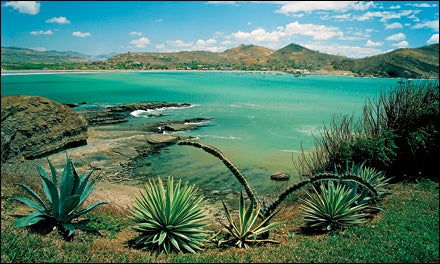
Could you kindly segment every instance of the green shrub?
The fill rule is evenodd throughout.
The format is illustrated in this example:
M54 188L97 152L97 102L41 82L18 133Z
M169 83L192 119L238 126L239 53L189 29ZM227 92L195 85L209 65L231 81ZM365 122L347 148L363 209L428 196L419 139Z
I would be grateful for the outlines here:
M328 166L331 164L336 164L341 165L346 162L350 161L358 164L363 162L367 164L371 167L377 168L380 170L386 170L394 161L396 157L396 150L395 139L396 135L390 131L384 131L384 132L375 136L362 136L360 135L351 139L340 143L329 156Z
M194 253L198 250L202 250L203 244L208 241L207 238L209 231L204 229L207 218L202 207L203 203L203 196L197 194L197 189L192 185L182 185L180 179L174 188L173 177L168 177L166 190L164 187L160 176L156 184L149 180L147 184L146 182L144 193L140 193L141 196L135 198L135 205L130 209L131 218L138 224L130 228L140 233L130 243L137 248L143 248L151 250L163 251L167 254L173 251L179 252L183 251Z
M438 82L427 81L423 82L409 82L403 87L392 89L387 93L382 93L377 101L368 99L363 108L363 115L356 121L352 115L334 116L329 125L325 126L320 136L315 138L315 147L311 152L307 153L303 151L294 165L301 175L311 176L315 174L330 170L335 164L342 165L346 162L360 163L366 160L366 165L377 169L393 176L396 181L406 179L410 177L424 177L433 178L438 177L436 172L437 162L440 158L440 146L439 87Z
M79 221L74 223L73 220L101 205L108 203L106 202L97 202L90 205L83 209L79 209L94 188L95 182L88 182L93 170L88 174L78 175L75 168L68 155L66 154L67 161L59 181L55 167L48 161L52 175L52 178L37 164L46 201L41 198L37 193L28 186L21 183L19 184L33 199L26 197L16 197L14 199L27 205L37 210L29 215L18 219L13 223L17 227L35 227L51 231L55 226L65 240L71 240L76 229L100 234L97 230Z

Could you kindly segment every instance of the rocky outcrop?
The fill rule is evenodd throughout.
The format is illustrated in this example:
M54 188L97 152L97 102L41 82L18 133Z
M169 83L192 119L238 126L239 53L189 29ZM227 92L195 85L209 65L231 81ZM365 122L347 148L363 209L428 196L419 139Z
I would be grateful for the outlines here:
M21 158L30 159L47 156L47 155L61 150L86 144L88 136L87 131L88 125L85 119L67 106L61 104L40 96L1 96L1 138L2 162L14 158Z
M90 126L99 125L120 123L129 121L130 113L136 110L142 110L146 111L158 109L162 108L175 107L187 107L191 105L183 102L183 104L163 102L139 102L135 103L121 105L117 106L109 106L103 109L81 110L76 111L85 118Z

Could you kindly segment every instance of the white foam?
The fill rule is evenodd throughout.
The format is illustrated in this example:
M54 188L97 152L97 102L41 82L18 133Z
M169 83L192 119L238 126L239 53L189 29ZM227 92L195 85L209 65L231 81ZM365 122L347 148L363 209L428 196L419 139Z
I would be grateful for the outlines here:
M135 110L130 113L130 115L135 116L133 117L138 117L145 114L146 113L151 114L155 111L153 110L150 109L146 110Z

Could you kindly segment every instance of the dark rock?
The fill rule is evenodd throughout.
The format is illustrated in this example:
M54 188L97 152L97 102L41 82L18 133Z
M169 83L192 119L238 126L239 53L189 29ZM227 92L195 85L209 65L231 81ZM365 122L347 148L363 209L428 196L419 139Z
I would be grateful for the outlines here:
M207 124L211 119L207 118L192 118L194 119L176 120L171 120L155 122L142 125L142 130L150 132L154 132L161 133L166 132L185 131L197 129L206 126Z
M272 180L281 181L285 181L289 180L290 176L288 173L284 172L274 172L273 174L272 172L271 178Z
M126 104L115 106L110 106L103 109L84 110L80 110L76 111L81 115L84 116L87 121L89 125L93 126L97 125L112 124L120 123L128 121L130 117L130 113L136 110L152 110L161 108L176 107L187 107L191 105L187 103L180 104L176 103L160 102L139 102L135 103Z
M21 158L30 159L47 156L49 154L68 148L87 144L88 135L87 133L88 127L85 119L67 106L39 96L1 96L1 134L2 162L14 158Z

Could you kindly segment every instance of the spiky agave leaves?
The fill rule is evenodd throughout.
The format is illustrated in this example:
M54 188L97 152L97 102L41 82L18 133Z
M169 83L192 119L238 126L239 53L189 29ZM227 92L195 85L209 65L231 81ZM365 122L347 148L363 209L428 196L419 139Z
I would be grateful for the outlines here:
M231 243L240 248L248 248L250 245L263 242L278 243L278 241L272 240L267 238L263 239L258 236L268 232L272 229L275 228L281 224L280 222L276 222L270 223L270 222L277 212L273 213L266 218L262 219L261 222L257 223L257 219L260 214L260 205L255 206L255 202L251 199L248 207L246 207L244 200L243 194L241 191L240 196L238 218L239 223L237 225L234 220L229 209L227 208L226 204L222 201L228 223L228 224L221 223L230 236L230 238L226 240L220 240L218 244L220 245L224 243Z
M327 231L349 226L362 224L366 222L366 218L370 215L367 213L362 213L362 211L368 208L368 204L360 204L356 205L355 202L359 199L358 195L352 196L352 190L342 183L337 183L336 186L332 180L326 184L321 183L319 192L313 185L314 196L307 192L308 199L301 199L302 202L299 207L304 213L304 220L309 227L320 228Z
M74 224L72 221L77 218L99 206L108 203L103 201L94 203L83 209L80 208L95 186L95 182L88 182L92 172L79 176L75 168L68 155L66 154L67 161L59 181L56 170L48 158L47 160L49 164L52 176L50 177L43 168L37 164L38 169L43 191L46 199L42 199L38 194L27 185L21 183L17 184L22 187L33 199L26 197L18 197L13 198L35 209L30 215L18 219L13 223L17 227L27 227L39 224L47 227L54 226L58 227L60 232L66 240L71 239L73 234L76 229L98 233L98 231L93 228L78 222Z
M209 231L203 228L208 225L204 222L208 219L203 209L204 197L197 194L198 190L194 185L182 184L180 179L174 187L173 177L168 177L166 190L160 177L159 176L157 183L150 180L146 183L144 192L140 192L140 197L136 197L134 206L130 209L131 217L137 224L130 229L141 233L132 241L134 247L162 251L168 254L172 251L181 252L189 252L194 253L198 250L202 250L202 246L206 242Z

